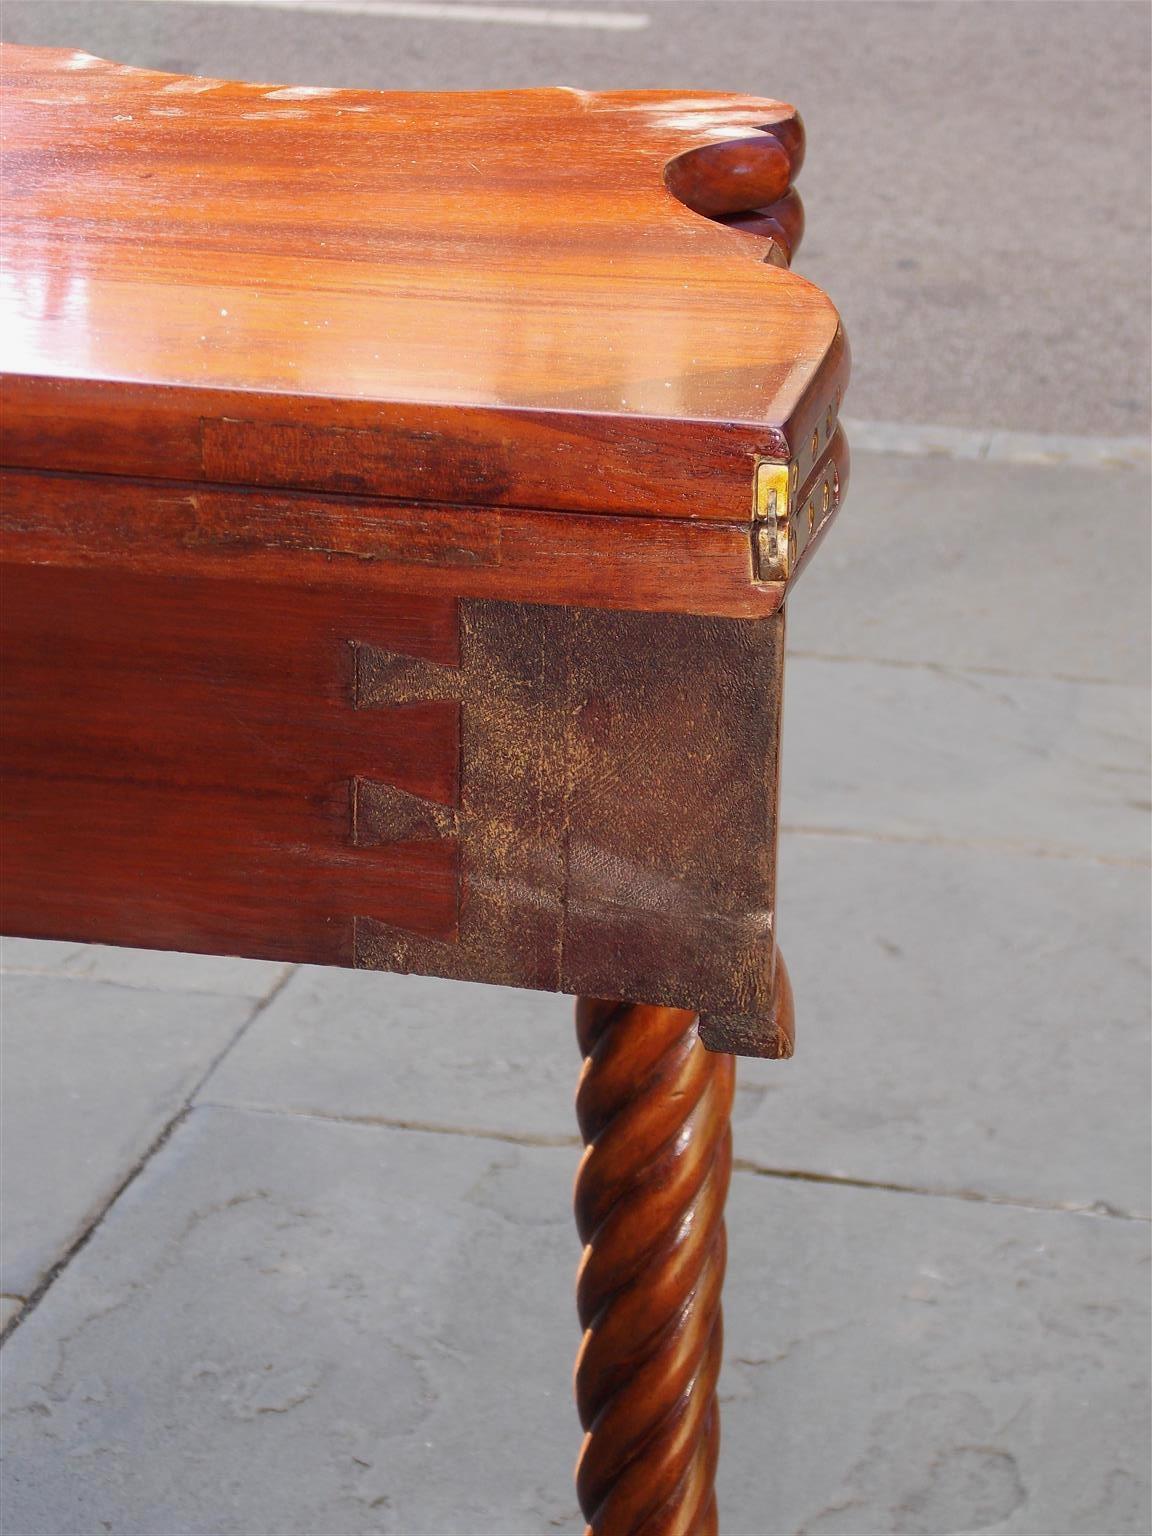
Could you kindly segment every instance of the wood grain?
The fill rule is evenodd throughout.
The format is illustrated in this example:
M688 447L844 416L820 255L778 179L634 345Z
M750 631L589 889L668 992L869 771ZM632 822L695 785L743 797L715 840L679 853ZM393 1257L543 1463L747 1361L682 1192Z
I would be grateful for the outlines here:
M362 709L391 708L416 698L460 699L462 711L459 817L462 894L458 931L450 941L411 934L400 925L368 918L357 924L357 962L362 966L692 1007L711 1046L771 1057L791 1054L790 1022L780 1018L773 923L780 679L783 661L783 618L747 621L486 602L461 603L461 666L451 670L365 646L358 655L358 696Z
M775 832L782 621L623 612L391 592L353 583L260 581L121 569L107 565L0 565L3 655L3 927L10 933L351 965L604 996L636 996L700 1011L709 1043L767 1056L791 1052L773 1009Z
M750 523L728 523L468 507L188 482L12 470L0 471L0 518L7 560L70 568L101 568L254 583L321 582L369 591L519 600L649 612L679 612L745 618L772 615L784 600L786 583L759 579Z
M576 1397L585 1439L577 1470L577 1489L589 1536L636 1536L656 1530L675 1536L715 1536L718 1527L714 1485L720 1430L716 1387L722 1361L723 1335L720 1299L726 1261L724 1209L732 1161L730 1116L734 1085L734 1057L705 1050L689 1012L583 998L577 1006L577 1031L584 1059L576 1110L586 1146L576 1182L575 1203L578 1231L585 1244L577 1291L579 1317L585 1331L576 1370Z
M7 465L282 486L446 502L736 521L747 516L754 457L792 458L842 383L844 356L835 309L813 285L763 259L775 240L754 242L686 205L674 191L726 216L783 199L803 141L793 108L771 100L700 93L540 91L435 94L318 90L191 79L109 64L84 54L3 47L5 286L0 301Z
M356 592L347 588L254 585L10 564L2 568L3 857L0 868L5 933L351 965L357 915L396 920L427 936L452 937L457 920L458 861L455 843L418 839L359 846L352 832L355 780L388 781L425 800L450 803L458 794L458 703L433 700L390 711L356 710L353 642L398 647L447 665L458 659L455 607L451 601Z

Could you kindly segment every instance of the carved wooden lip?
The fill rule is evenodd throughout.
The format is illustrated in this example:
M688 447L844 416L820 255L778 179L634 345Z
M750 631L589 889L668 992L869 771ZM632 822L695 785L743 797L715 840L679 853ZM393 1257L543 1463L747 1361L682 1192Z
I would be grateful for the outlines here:
M816 287L768 262L742 227L797 234L799 212L781 201L779 220L754 211L785 197L804 145L795 110L773 100L692 92L587 92L557 89L480 93L388 93L235 83L138 70L80 53L9 46L1 48L6 130L3 151L7 269L0 310L9 439L5 462L31 467L221 479L203 464L202 433L219 422L300 431L285 462L269 465L266 482L326 488L321 467L344 447L324 435L350 431L428 443L428 499L515 505L518 458L548 451L553 472L532 503L558 509L595 506L594 487L582 485L589 443L614 442L630 476L626 510L676 516L747 517L754 456L789 459L844 376L843 349L835 308ZM474 496L468 480L473 456L485 464L486 482ZM364 490L394 495L384 463Z

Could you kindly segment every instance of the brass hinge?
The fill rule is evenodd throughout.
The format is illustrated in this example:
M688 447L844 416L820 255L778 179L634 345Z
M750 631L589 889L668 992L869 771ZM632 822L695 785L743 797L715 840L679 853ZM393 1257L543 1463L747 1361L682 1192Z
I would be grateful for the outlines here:
M795 489L796 466L761 460L756 463L754 481L753 554L756 579L762 582L787 580L794 566L796 554L796 531L790 515L791 492Z
M826 453L820 462L808 470L804 485L798 495L799 463L795 460L788 464L764 460L758 461L755 467L752 536L754 579L760 582L781 582L790 578L802 556L839 505L841 487L839 469L832 453Z

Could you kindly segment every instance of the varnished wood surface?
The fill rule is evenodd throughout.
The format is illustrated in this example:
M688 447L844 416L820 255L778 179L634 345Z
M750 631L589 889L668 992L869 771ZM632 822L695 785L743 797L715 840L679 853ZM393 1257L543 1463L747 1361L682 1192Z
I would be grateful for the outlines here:
M353 965L356 916L374 916L447 941L456 931L459 874L456 844L419 838L364 846L354 826L354 787L382 781L434 803L452 802L458 789L458 702L429 700L390 710L356 708L353 643L397 648L445 665L458 660L454 602L314 585L285 587L28 565L3 567L0 767L3 777L2 931L24 935Z
M0 735L0 932L404 971L557 991L632 996L700 1011L710 1044L774 1056L791 1050L774 1012L773 858L783 616L748 620L495 601L325 576L317 561L277 579L247 580L237 560L220 580L194 563L158 569L30 561L0 565L3 731ZM88 516L113 522L115 505L94 505Z
M748 517L753 456L787 459L800 452L841 392L847 364L834 308L820 291L763 256L795 243L801 221L789 188L803 141L793 109L765 99L665 92L598 94L567 90L430 94L319 90L191 79L128 68L74 53L3 48L5 273L0 312L6 415L4 462L15 466L301 487L447 502L737 520ZM767 200L756 241L734 226Z
M741 524L491 508L479 516L474 508L211 484L10 470L0 472L4 559L10 562L282 585L318 582L370 591L495 598L650 612L677 612L746 618L772 614L784 600L785 584L759 580L749 527Z
M734 1085L734 1057L705 1050L689 1012L584 998L577 1005L577 1034L585 1058L576 1104L586 1148L576 1181L575 1204L578 1231L585 1244L576 1297L584 1335L576 1370L576 1398L585 1438L575 1480L589 1536L641 1536L648 1531L677 1536L717 1536L714 1484L720 1431L717 1385L724 1351L720 1297L726 1262L724 1211L732 1160L730 1116Z
M783 595L774 502L754 500L749 422L667 415L556 409L540 403L557 380L536 340L559 325L639 373L647 329L595 330L572 299L591 278L604 314L714 319L736 295L768 299L766 329L740 311L793 384L807 374L806 332L776 331L775 300L808 292L762 258L796 243L802 215L789 185L804 144L792 109L742 102L663 94L600 98L555 91L452 99L296 92L160 77L77 56L16 52L14 338L45 345L59 372L6 379L5 556L7 920L12 931L425 972L693 1008L711 1045L781 1056L792 1047L775 1011L774 869ZM375 378L383 390L399 357L427 364L432 397L443 347L439 297L490 296L482 327L461 334L461 378L484 356L500 371L512 347L538 402L523 410L506 391L481 404L281 391L285 304L356 300L363 325L399 304L430 314L428 355L391 350ZM817 374L790 422L789 466L770 469L818 539L839 502L848 465L836 419L847 359L833 315ZM181 330L182 304L215 292L235 260L249 275L246 374ZM457 148L428 159L433 126L480 156L492 193L451 250L443 224ZM751 391L750 351L724 332L706 378L685 364L684 387ZM353 175L396 194L387 217L352 189ZM142 330L131 304L141 273L159 307ZM106 327L78 299L65 325L64 293L105 295ZM135 357L138 378L102 375L109 356ZM487 325L505 302L510 341ZM164 370L200 361L200 382ZM55 281L75 257L74 287Z

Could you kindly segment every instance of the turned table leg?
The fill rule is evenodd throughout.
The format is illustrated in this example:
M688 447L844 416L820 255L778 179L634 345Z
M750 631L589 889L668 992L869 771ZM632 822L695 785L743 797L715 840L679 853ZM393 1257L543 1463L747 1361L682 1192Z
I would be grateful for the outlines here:
M714 1477L720 1439L716 1386L722 1355L721 1291L726 1253L723 1213L731 1166L730 1112L734 1083L734 1056L706 1051L697 1034L694 1014L669 1008L581 998L577 1006L577 1032L585 1060L577 1097L577 1113L586 1148L577 1179L575 1201L578 1230L585 1246L578 1282L578 1312L585 1331L576 1370L576 1396L585 1438L576 1473L578 1494L590 1533L606 1536L709 1536L717 1530Z

